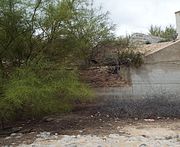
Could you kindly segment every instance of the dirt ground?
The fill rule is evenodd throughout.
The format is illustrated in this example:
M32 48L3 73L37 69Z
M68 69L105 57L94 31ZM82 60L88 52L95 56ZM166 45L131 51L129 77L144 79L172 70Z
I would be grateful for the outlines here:
M33 120L19 121L15 123L9 123L6 130L0 130L0 146L16 146L20 145L24 147L22 144L30 144L37 140L40 133L46 132L57 137L63 135L67 135L71 136L78 135L84 136L89 135L93 136L94 135L103 137L104 136L108 136L111 134L117 134L124 137L130 136L132 140L134 136L136 141L140 136L146 141L153 137L153 141L157 139L156 137L160 137L160 141L164 136L165 140L169 140L169 144L175 137L176 141L176 144L180 143L180 124L179 107L180 109L179 101L171 103L166 103L161 98L157 104L157 98L151 99L150 104L148 100L144 101L136 100L138 101L133 101L130 99L125 100L109 99L105 101L103 97L104 102L102 99L99 99L95 102L87 104L83 104L75 107L71 113L44 117L43 119L37 120ZM96 69L90 70L86 70L80 74L87 82L92 84L91 87L106 87L110 86L114 87L122 85L127 84L125 80L123 80L121 76L117 77L117 75L110 75L107 71L107 69ZM161 113L156 113L158 109ZM162 109L158 106L162 105ZM45 138L44 142L48 141ZM140 147L146 147L145 145ZM166 115L163 114L166 112ZM143 114L146 112L147 114ZM115 138L117 137L113 135Z
M31 144L37 139L37 135L41 132L50 132L51 134L66 135L89 135L89 134L93 135L102 136L112 134L141 136L146 137L154 135L167 135L167 136L171 135L180 134L180 119L161 118L153 119L143 119L133 118L129 119L117 118L108 114L99 112L96 108L97 106L93 104L87 106L75 109L72 113L55 116L46 117L38 121L26 121L18 122L15 124L9 124L15 128L19 128L19 130L14 132L8 132L8 130L2 131L1 129L0 135L1 133L0 142L0 146L11 145L16 146L20 144Z

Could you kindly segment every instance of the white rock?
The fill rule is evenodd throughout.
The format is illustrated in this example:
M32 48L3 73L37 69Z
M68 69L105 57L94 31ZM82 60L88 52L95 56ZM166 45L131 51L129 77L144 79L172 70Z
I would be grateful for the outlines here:
M49 132L41 132L41 133L37 135L37 137L46 139L50 138L51 133Z
M152 119L144 119L144 121L149 122L154 122L156 120Z
M139 118L135 118L135 121L139 120L137 119Z
M11 137L9 136L4 139L6 140L11 139Z
M18 134L15 133L13 133L9 136L16 136Z
M112 138L118 138L120 136L117 134L110 134L109 137Z
M117 128L118 130L122 128L120 127L119 125Z

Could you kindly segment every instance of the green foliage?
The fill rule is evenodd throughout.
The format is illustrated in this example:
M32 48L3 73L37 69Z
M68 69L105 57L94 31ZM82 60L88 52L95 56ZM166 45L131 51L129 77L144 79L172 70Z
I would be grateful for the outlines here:
M124 36L126 37L121 37L113 38L105 43L114 47L117 47L119 51L120 50L131 49L133 49L137 47L132 43L130 39L132 37L128 36Z
M110 41L110 42L107 43L111 45L111 47L116 47L116 51L113 52L115 53L112 53L106 56L103 62L104 64L108 66L123 65L127 66L138 67L142 65L143 63L143 56L140 52L136 52L133 50L137 47L130 41L130 36L125 36L127 37L120 37Z
M151 35L161 37L162 30L160 26L154 26L152 24L149 30L149 32Z
M160 37L165 39L165 41L171 41L176 39L177 35L176 29L171 25L166 27L164 30L159 26L154 26L152 25L149 30L149 32L151 35Z
M21 60L23 60L27 52L27 37L29 36L29 32L27 26L26 27L25 13L24 8L20 7L23 5L21 5L22 3L18 0L8 0L6 1L4 0L0 2L0 13L1 11L0 20L0 58L2 63L2 60L10 61L14 64L18 64L19 65Z
M130 36L125 36L127 37L120 37L115 39L115 44L119 46L121 49L125 49L132 48L132 45L130 41Z
M143 55L141 53L132 51L133 50L124 50L126 51L119 52L118 55L118 61L119 63L124 65L126 66L130 66L138 68L139 67L144 63L143 59Z
M12 65L20 66L25 63L29 62L40 53L49 58L60 61L71 60L75 61L80 60L90 60L94 51L96 45L100 43L113 37L113 33L112 33L114 26L109 21L108 13L102 13L101 8L95 8L92 0L51 0L53 1L41 0L34 1L28 0L4 0L0 2L0 13L1 11L0 20L0 59L1 63L8 60Z
M52 57L61 57L61 59L67 58L71 58L76 61L78 56L78 60L83 60L87 61L91 60L96 45L114 36L113 35L112 31L114 27L109 21L108 13L102 13L100 8L95 8L91 0L63 0L56 3L57 4L48 3L46 8L41 11L45 14L40 28L42 33L48 36L44 38L47 42L51 42L51 46L46 49L46 52ZM42 15L39 16L42 18Z
M57 113L65 111L69 111L73 106L74 102L77 100L81 101L86 100L92 96L91 92L86 85L82 84L78 79L74 71L68 71L64 69L53 71L45 71L42 69L37 72L36 70L29 67L22 67L24 68L19 68L13 73L5 87L4 97L2 99L0 105L0 116L7 119L15 117L32 118L43 116L48 114Z
M2 78L0 78L1 85L0 106L0 116L2 120L7 119L21 117L21 116L30 118L38 117L42 115L54 113L62 111L70 110L74 103L78 100L82 101L92 96L90 91L87 86L81 83L74 72L65 69L75 63L79 63L79 61L84 60L88 62L92 57L97 45L114 37L112 32L114 27L109 21L108 13L102 13L101 9L94 7L93 1L89 0L5 0L0 0L0 69L2 72ZM45 58L47 62L44 62Z
M138 52L134 52L133 50L124 50L117 53L118 54L113 54L106 57L103 64L107 66L112 66L121 65L129 67L135 67L137 68L141 66L144 62L143 56L142 54Z
M104 58L103 65L108 66L113 66L117 65L118 61L117 60L117 55L111 54L108 55Z

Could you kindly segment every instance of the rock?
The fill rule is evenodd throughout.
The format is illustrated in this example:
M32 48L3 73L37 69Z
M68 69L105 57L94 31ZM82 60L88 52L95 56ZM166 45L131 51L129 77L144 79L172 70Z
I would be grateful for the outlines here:
M149 122L154 122L156 120L152 119L144 119L144 121Z
M77 138L80 138L81 136L82 135L77 135Z
M122 128L120 127L119 125L117 128L118 130Z
M24 134L31 133L31 131L34 129L30 128L27 128L29 129L24 129L20 131L20 132Z
M145 135L141 135L143 136L142 137L147 138L149 137Z
M15 138L17 139L23 137L21 136L16 136Z
M54 118L46 117L45 118L44 116L43 121L48 122L54 121Z
M69 145L67 146L69 147L77 147L77 145L73 144Z
M96 147L115 146L120 147L118 146L126 147L130 146L143 147L149 147L149 145L154 146L160 147L161 146L178 146L178 142L173 142L176 140L169 140L169 141L162 139L164 138L158 139L158 140L154 138L146 139L140 136L123 136L116 134L111 134L108 136L101 137L90 135L81 135L83 136L78 135L78 137L69 136L67 135L63 135L62 138L58 138L58 140L49 140L47 141L43 139L43 140L36 139L36 141L30 145L22 145L18 147L31 147L34 145L35 147L46 146L53 147L53 146L72 147L83 146ZM139 143L139 142L145 142L140 144Z
M118 138L120 136L117 134L110 134L109 137L112 138Z
M148 35L140 33L134 33L133 35L132 33L130 40L132 43L143 44L147 44L158 43L164 40L163 38L158 37L150 35Z
M114 126L110 123L108 123L108 126Z
M173 137L171 136L166 136L165 139L168 140L173 139Z
M140 119L136 118L134 120L136 121Z
M58 139L58 136L54 136L55 139Z
M138 147L148 147L146 144L142 144Z
M16 136L18 134L15 133L13 133L9 136Z
M8 140L12 138L13 137L8 136L10 137L6 137L5 140Z
M22 133L18 133L18 135L17 133L15 138L17 138L17 139L22 137L24 135Z
M177 138L177 141L180 142L180 138Z
M42 132L36 136L40 138L46 139L50 138L51 133L49 132Z
M102 138L104 142L105 141L107 140L107 137L104 137Z
M18 128L14 128L12 129L14 133L16 133L22 130L24 128L22 127L16 127Z
M82 129L81 131L80 129L79 133L83 133Z

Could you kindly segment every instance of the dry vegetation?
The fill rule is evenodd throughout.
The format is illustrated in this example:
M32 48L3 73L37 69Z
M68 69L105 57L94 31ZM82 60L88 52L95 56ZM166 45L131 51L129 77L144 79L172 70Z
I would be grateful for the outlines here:
M111 67L106 66L102 67L90 68L85 70L81 70L81 73L80 74L83 80L87 82L91 87L119 87L127 85L129 82L130 81L126 81L128 80L124 78L123 73L121 72L122 74L114 74L109 72L110 69L109 68Z

